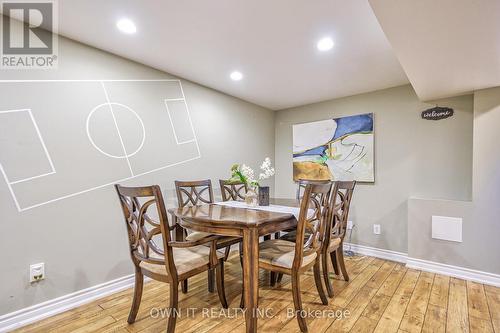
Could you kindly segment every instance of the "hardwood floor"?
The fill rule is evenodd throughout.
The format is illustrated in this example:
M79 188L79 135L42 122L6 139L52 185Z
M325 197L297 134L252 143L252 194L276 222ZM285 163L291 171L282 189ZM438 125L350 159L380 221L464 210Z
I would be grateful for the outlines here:
M351 279L348 283L336 276L333 281L335 296L327 307L322 305L316 290L312 271L302 277L303 305L310 315L307 320L309 331L314 333L329 332L500 332L500 288L410 269L401 264L375 258L358 256L350 258L346 257L346 263ZM127 290L19 329L17 332L162 332L166 329L166 319L161 317L161 310L165 316L169 285L156 282L147 282L145 288L143 299L136 322L129 326L126 321L132 298L132 289ZM238 257L233 257L226 263L226 292L231 309L223 311L216 294L207 293L206 275L202 274L189 280L189 292L180 296L180 317L177 322L176 332L198 332L236 333L245 332L244 313L238 308L241 288L241 271ZM297 321L290 313L293 308L290 279L286 275L281 283L274 288L269 286L269 275L262 271L260 275L260 292L259 305L262 317L258 323L260 332L300 332Z

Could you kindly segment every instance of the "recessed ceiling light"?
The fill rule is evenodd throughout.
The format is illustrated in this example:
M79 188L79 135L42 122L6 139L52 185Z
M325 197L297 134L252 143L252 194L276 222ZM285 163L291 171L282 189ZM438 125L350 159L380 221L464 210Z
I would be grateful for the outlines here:
M327 37L320 39L317 44L317 46L318 50L322 51L326 51L332 49L334 45L334 43L332 39L328 37Z
M242 79L243 78L243 74L241 72L237 71L234 71L230 74L230 78L235 81L238 81Z
M123 32L128 34L132 34L136 32L137 31L136 26L133 21L130 20L126 18L125 18L118 20L117 25L118 29Z

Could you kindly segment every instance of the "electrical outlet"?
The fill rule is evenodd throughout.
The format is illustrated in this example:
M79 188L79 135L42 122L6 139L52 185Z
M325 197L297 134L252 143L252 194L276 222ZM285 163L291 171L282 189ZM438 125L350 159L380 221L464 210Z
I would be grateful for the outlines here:
M347 228L348 230L353 229L353 221L347 221Z
M380 224L374 224L373 227L373 233L379 235L381 234L381 228Z
M39 264L34 264L30 265L30 272L29 270L30 276L30 283L38 282L44 279L45 279L45 274L44 263L37 263Z

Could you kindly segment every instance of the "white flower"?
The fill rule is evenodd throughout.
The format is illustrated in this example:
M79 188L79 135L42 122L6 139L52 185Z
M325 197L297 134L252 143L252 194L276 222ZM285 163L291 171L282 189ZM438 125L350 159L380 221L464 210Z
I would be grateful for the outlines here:
M268 157L266 157L261 166L260 168L264 172L259 174L259 180L261 180L269 178L275 174L275 170L272 166L271 168L271 159Z
M254 171L252 168L244 164L241 167L241 171L242 175L246 178L248 184L254 181L255 180Z

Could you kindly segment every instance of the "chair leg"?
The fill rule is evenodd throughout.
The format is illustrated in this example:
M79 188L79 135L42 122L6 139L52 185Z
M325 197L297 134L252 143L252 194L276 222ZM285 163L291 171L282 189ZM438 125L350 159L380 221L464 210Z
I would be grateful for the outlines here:
M188 280L186 279L187 280L183 280L181 283L181 285L182 293L185 294L188 292Z
M176 321L178 313L178 283L170 283L170 295L168 315L167 329L167 333L174 333L175 331Z
M277 275L277 279L276 281L277 283L281 283L283 276L283 274L282 273L278 273Z
M341 271L345 281L349 281L349 278L345 265L343 252L343 248L341 245L337 251L338 263L339 263Z
M134 294L131 308L129 314L127 322L130 324L134 323L138 312L141 301L143 291L143 287L144 277L141 271L140 272L140 268L136 268L135 275L135 279Z
M339 275L339 268L338 261L336 255L337 249L336 251L330 252L330 256L333 268L336 275Z
M240 261L240 265L243 269L243 253L242 242L240 242L239 245L239 255Z
M240 303L239 307L242 309L246 308L245 307L244 296L244 288L243 286L244 282L242 279L242 289L241 294Z
M228 305L227 300L225 295L224 278L224 262L222 259L219 261L219 265L216 268L216 276L217 290L219 298L220 301L223 308L227 309Z
M277 273L271 271L270 274L270 286L275 286L276 284L277 277Z
M280 273L276 273L271 271L270 274L270 286L275 286L277 281L278 275ZM274 239L279 239L280 237L280 232L276 232L275 234L274 232Z
M313 267L314 274L314 278L317 290L323 305L328 305L328 300L325 293L323 286L321 277L320 264L320 260L321 259L317 258Z
M230 246L228 246L225 248L225 252L223 260L226 261L227 261L230 254Z
M240 304L239 306L242 310L244 307L244 283L243 264L243 253L242 242L240 242L239 245L240 267L241 265L242 271L242 289L241 293Z
M302 306L300 286L300 275L296 273L292 272L291 281L292 279L292 291L294 304L296 315L301 332L307 332L307 324L302 312L303 312Z
M323 253L321 256L323 277L326 287L328 295L331 299L334 295L333 288L329 278L328 256L328 254Z
M212 293L215 291L215 270L212 268L207 271L208 279L208 290L211 294Z

